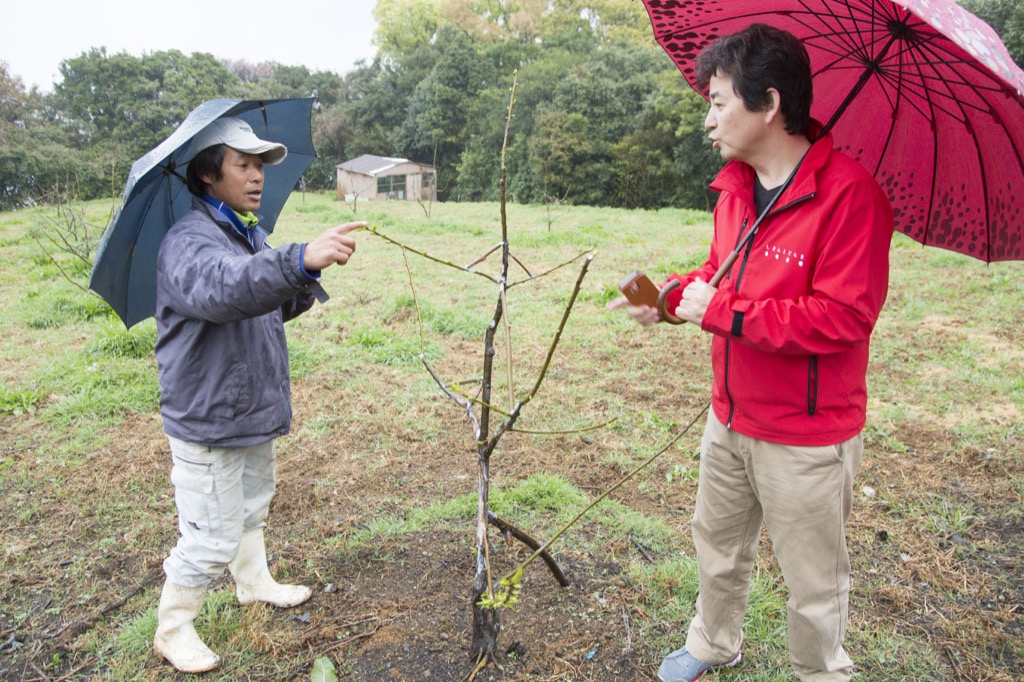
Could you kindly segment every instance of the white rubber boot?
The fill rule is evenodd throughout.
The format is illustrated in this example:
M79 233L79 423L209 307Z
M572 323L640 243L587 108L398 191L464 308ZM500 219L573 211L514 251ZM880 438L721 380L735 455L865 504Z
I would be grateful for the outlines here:
M263 529L256 529L243 533L237 556L228 567L236 583L236 593L239 603L244 605L259 601L283 608L293 607L307 601L312 593L310 588L300 585L283 585L276 582L271 575L267 563Z
M167 661L180 672L195 673L208 671L218 667L221 662L220 657L209 649L199 637L194 628L193 622L199 612L207 591L206 587L189 588L179 586L167 581L164 585L158 607L158 624L153 643L154 652L158 657Z

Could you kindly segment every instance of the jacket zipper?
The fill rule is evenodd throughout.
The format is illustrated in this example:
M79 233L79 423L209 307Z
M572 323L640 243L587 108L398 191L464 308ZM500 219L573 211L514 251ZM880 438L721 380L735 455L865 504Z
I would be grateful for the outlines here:
M732 397L729 387L729 373L731 350L731 341L727 338L725 344L725 375L724 380L726 396L729 404L729 412L725 426L731 430L735 411L735 402ZM740 265L740 269L736 279L735 292L739 293L742 277L756 238L756 233L746 245ZM816 196L813 192L794 199L784 206L778 207L769 214L766 218L774 216ZM816 402L817 382L816 357L812 356L811 361L814 368L814 403L810 404L811 396L810 384L808 388L809 412L813 417ZM744 219L736 244L738 245L742 239L749 219Z
M818 370L817 355L811 355L808 360L808 393L807 397L808 403L808 416L814 416L816 410L816 406L818 391Z

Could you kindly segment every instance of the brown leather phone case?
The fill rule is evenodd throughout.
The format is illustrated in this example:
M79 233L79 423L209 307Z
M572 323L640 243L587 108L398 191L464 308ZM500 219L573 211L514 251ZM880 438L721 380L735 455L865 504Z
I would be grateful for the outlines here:
M638 271L634 271L624 280L619 285L620 290L631 304L636 305L645 305L653 307L657 305L659 290L647 276Z

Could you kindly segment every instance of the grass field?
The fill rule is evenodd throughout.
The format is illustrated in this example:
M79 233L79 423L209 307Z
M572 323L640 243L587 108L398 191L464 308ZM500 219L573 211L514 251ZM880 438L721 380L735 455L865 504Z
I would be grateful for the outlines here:
M473 437L467 416L441 392L419 359L421 352L446 383L471 382L481 374L483 335L497 301L492 281L407 253L377 236L362 232L351 264L326 271L323 283L333 299L288 325L295 415L291 434L279 442L279 480L267 538L274 573L315 587L314 600L292 612L237 606L229 580L218 581L197 625L226 664L206 679L309 679L314 662L329 659L340 679L461 680L469 673L469 592L472 579L476 474ZM0 214L0 649L0 680L156 680L176 677L150 653L163 559L177 537L168 445L160 427L152 319L127 331L104 303L84 290L89 267L46 240L58 231L99 236L110 215L110 203L94 202L57 212L43 208ZM860 680L1015 680L1024 671L1024 263L986 264L895 236L889 300L874 334L865 454L848 532L854 568L848 647ZM709 338L691 327L643 329L604 308L623 275L639 267L656 278L701 263L710 238L710 215L682 210L642 211L508 206L512 253L535 275L590 250L596 254L545 382L492 459L494 510L541 539L671 439L710 399ZM560 589L539 561L528 568L519 606L502 614L504 660L480 673L479 680L652 680L661 656L682 644L697 588L689 523L702 420L669 451L585 517L552 550L572 585ZM501 241L497 204L441 204L361 203L357 210L326 195L296 194L285 208L271 243L308 240L323 226L361 218L386 237L454 264L467 264ZM500 408L532 387L580 270L579 261L534 280L517 267L510 295L512 373L507 372L508 338L500 329L495 394ZM746 627L743 664L709 679L793 681L786 648L785 589L767 542L762 543ZM499 574L527 556L524 546L497 543L494 563ZM493 257L475 270L496 273Z

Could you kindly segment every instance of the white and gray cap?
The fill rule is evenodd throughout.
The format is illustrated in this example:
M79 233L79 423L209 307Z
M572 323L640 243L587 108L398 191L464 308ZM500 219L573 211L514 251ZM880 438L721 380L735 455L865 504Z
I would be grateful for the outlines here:
M189 151L189 159L193 158L200 152L219 143L241 152L261 156L265 165L275 165L281 163L287 155L287 148L282 144L263 140L257 137L248 123L238 118L224 117L215 120L194 136Z

